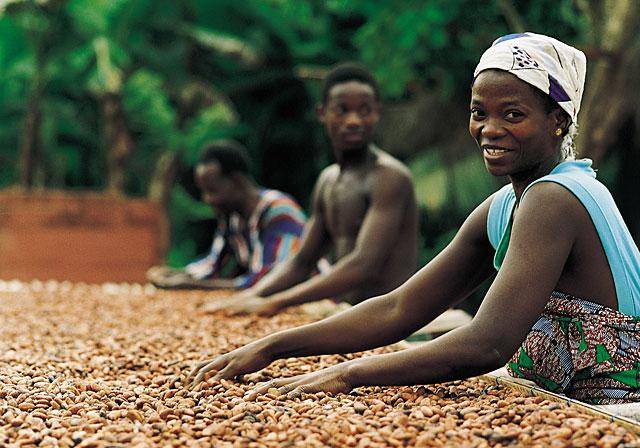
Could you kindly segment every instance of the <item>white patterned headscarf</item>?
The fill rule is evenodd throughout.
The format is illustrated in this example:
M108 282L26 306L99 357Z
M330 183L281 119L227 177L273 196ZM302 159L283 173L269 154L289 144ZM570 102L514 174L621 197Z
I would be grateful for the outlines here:
M569 130L562 143L562 147L565 158L574 158L573 140L577 133L577 116L580 109L586 74L586 58L583 52L548 36L532 33L506 35L494 41L491 47L484 52L474 72L474 79L481 72L488 69L498 69L506 71L540 90L551 97L571 117L571 124Z

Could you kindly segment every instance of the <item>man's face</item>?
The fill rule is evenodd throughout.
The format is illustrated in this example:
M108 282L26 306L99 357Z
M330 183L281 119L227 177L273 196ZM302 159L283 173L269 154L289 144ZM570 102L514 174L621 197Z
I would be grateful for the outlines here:
M326 103L320 106L318 110L319 119L324 125L334 151L347 151L361 149L368 146L372 140L375 127L379 120L379 103L371 86L359 81L347 81L335 85L329 90Z
M213 162L209 163L196 165L195 176L195 180L198 187L200 189L202 201L211 206L218 211L227 214L234 210L236 189L232 178L223 174L218 163Z

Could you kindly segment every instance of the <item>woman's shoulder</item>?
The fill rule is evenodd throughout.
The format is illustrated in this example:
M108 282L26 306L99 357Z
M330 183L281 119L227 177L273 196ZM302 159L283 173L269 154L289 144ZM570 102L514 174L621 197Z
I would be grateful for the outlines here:
M576 195L584 191L590 191L592 195L599 194L611 195L605 185L596 179L596 172L592 167L592 161L589 159L579 159L577 160L568 160L560 163L548 174L532 182L527 188L524 193L542 183L547 182L553 182L561 185Z
M553 214L564 215L568 217L572 210L580 210L584 209L582 202L572 189L560 182L556 182L551 179L547 179L544 181L539 181L529 186L522 195L518 209L519 214L527 209L527 213L544 214Z
M522 200L531 195L529 192L535 190L539 193L535 196L554 196L553 201L562 207L562 198L566 201L581 203L591 215L595 212L602 213L610 213L617 209L613 198L606 186L596 179L596 172L591 167L591 160L586 159L562 162L550 173L531 183L523 193Z

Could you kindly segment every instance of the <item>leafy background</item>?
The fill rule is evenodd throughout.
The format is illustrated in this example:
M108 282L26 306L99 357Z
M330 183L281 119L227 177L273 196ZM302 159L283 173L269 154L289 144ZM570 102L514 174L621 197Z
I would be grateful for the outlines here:
M448 243L468 212L505 181L489 177L466 131L468 94L473 68L483 50L498 36L523 29L549 34L582 48L595 64L589 67L592 78L612 76L611 59L638 55L638 37L612 35L615 23L637 24L638 6L622 1L509 0L244 0L44 0L0 2L0 187L104 190L109 194L148 198L161 202L171 220L171 243L166 259L174 266L182 265L207 249L214 215L198 201L190 170L204 142L217 138L237 138L249 148L253 162L253 173L259 183L292 193L305 207L317 173L332 160L325 136L315 119L314 106L318 99L321 79L333 63L356 59L371 68L381 85L385 110L377 138L382 147L404 160L413 172L422 213L421 263L425 263ZM639 159L635 135L639 120L635 107L638 89L624 85L606 93L619 107L600 147L589 138L583 152L596 160L602 179L612 190L635 236L639 236L640 218L634 193L640 185L630 170ZM594 105L582 129L602 127L602 115ZM638 79L636 65L629 63L630 79Z

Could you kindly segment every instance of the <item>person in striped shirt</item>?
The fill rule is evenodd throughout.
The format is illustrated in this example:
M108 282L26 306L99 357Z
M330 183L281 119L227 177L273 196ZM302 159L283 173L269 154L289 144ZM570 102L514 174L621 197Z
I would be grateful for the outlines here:
M208 145L202 153L195 169L195 179L202 195L202 200L213 208L219 218L210 252L204 258L189 264L183 269L173 269L165 267L153 267L147 273L148 281L161 288L245 289L252 286L276 265L297 251L306 221L304 212L294 199L282 192L257 185L249 173L249 161L244 147L235 141L219 141ZM231 278L222 278L228 269L235 263Z

